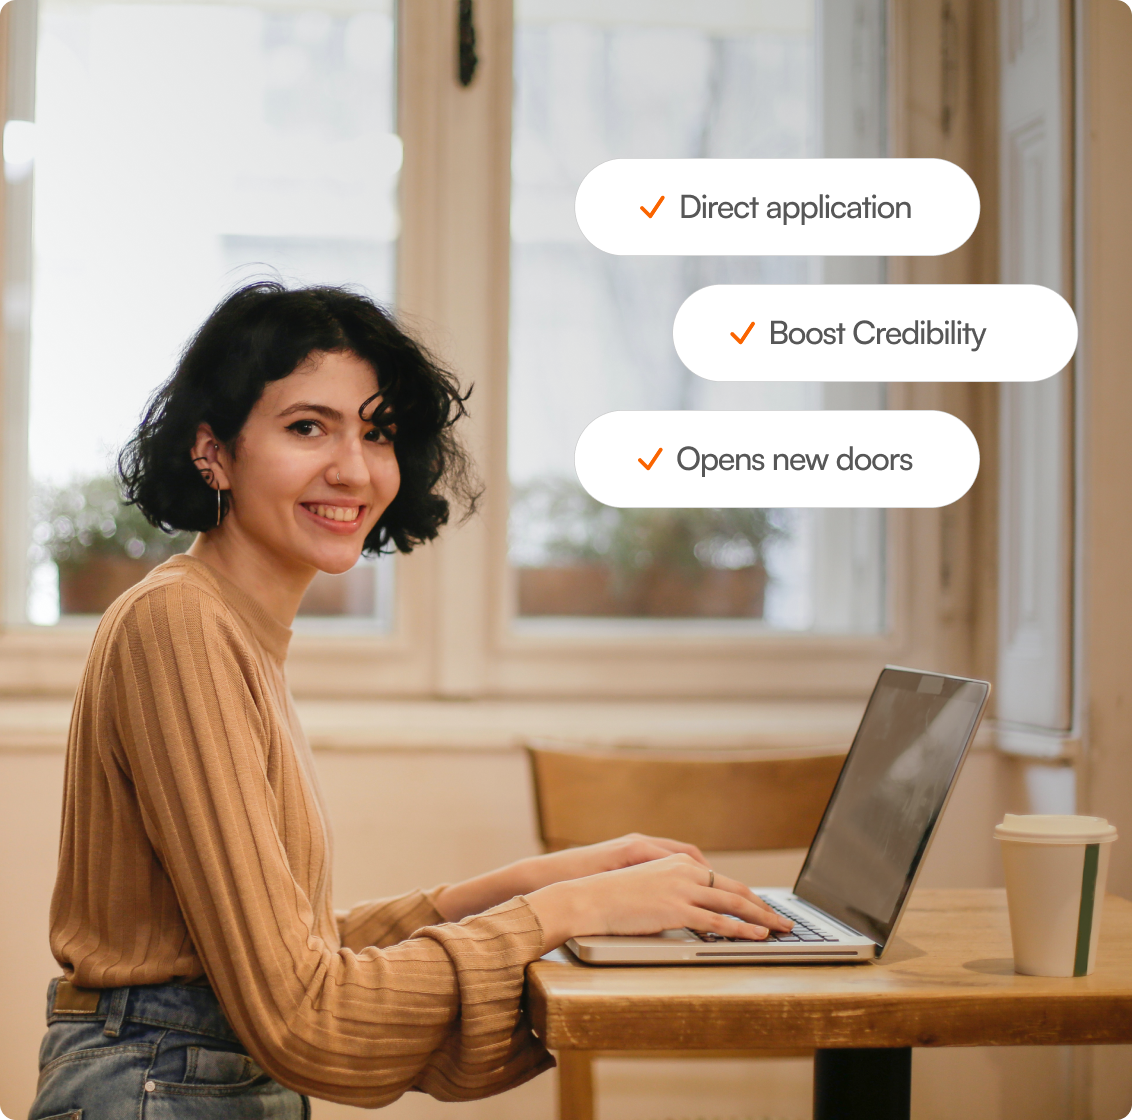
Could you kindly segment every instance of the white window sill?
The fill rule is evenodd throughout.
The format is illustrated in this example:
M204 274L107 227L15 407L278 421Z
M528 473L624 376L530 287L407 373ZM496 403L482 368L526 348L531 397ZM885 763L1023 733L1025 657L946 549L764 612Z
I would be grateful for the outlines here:
M796 749L849 745L861 716L862 702L729 701L723 702L682 701L482 700L458 701L420 700L309 701L296 702L300 716L315 750L505 752L519 749L527 739L546 738L607 746L703 749ZM0 751L64 751L72 703L62 698L0 698ZM985 723L976 741L978 747L993 746L991 726Z

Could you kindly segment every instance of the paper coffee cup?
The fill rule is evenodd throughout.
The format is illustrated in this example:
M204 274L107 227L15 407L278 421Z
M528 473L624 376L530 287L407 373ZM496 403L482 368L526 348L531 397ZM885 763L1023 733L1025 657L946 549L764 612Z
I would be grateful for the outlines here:
M1117 829L1102 818L1072 815L1007 815L995 829L995 838L1001 841L1015 969L1016 973L1045 976L1083 976L1093 972L1111 843L1117 839Z

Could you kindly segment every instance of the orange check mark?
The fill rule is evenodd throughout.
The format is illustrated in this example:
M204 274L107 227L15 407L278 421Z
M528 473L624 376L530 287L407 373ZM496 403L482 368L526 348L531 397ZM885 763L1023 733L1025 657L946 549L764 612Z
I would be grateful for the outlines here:
M643 213L650 219L654 216L662 202L664 201L665 197L663 194L657 201L651 211L646 209L643 205L639 207Z
M664 448L660 447L649 462L646 463L642 458L638 458L638 462L647 470L651 470L652 467Z
M731 337L741 346L749 334L755 323L753 320L748 326L741 336L735 334L735 332L730 332Z

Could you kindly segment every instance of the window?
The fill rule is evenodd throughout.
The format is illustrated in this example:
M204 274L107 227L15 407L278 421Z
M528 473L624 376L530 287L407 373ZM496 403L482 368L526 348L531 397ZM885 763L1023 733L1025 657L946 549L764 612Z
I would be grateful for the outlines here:
M481 513L410 556L394 558L352 602L315 606L294 640L288 669L297 694L327 699L384 697L554 699L859 697L884 662L938 665L967 639L971 603L966 504L943 511L728 511L748 518L683 525L684 557L706 574L709 593L676 581L608 608L609 565L589 511L582 510L580 550L552 540L575 532L569 518L549 525L545 505L565 483L575 438L588 419L614 407L945 408L969 419L978 406L963 386L719 385L690 377L671 350L671 317L686 294L712 281L883 282L887 268L877 259L610 258L577 239L571 206L578 181L597 162L616 154L901 154L923 132L917 151L969 162L959 140L939 140L929 118L900 116L890 146L885 136L887 74L917 88L929 79L887 58L882 0L664 5L624 0L476 0L477 69L469 86L458 82L456 6L364 0L180 4L42 0L39 108L10 99L8 118L38 121L35 174L7 182L7 371L18 370L21 315L33 312L31 455L16 378L5 377L8 526L28 522L15 465L30 461L34 480L57 484L98 473L188 334L226 289L268 265L290 279L358 281L395 305L409 327L474 390L467 436L487 486ZM8 679L68 688L81 668L86 628L39 626L0 638ZM33 302L20 296L20 206L35 184L38 229L47 223L53 161L58 190L73 190L72 244L39 245ZM60 91L80 81L88 129L73 128L71 163L51 147L51 73ZM942 260L888 262L894 278L959 282L985 278L967 248ZM20 622L27 600L26 550L51 543L5 534L6 619ZM199 17L194 75L159 63L160 28ZM566 615L555 569L589 566L591 607ZM35 551L32 605L49 622L55 582L44 551ZM115 393L94 394L94 362L113 362ZM891 39L896 51L914 10L898 0ZM129 333L119 333L126 282L133 294ZM584 116L565 114L562 90L576 90ZM152 188L159 171L175 181L164 194ZM12 0L8 12L35 12L30 0ZM50 58L71 51L73 76ZM627 305L613 316L610 292Z
M395 132L393 11L390 0L360 0L328 9L316 0L288 7L219 3L102 3L95 0L40 0L37 58L34 187L34 282L31 312L29 454L32 514L27 618L37 624L98 614L152 565L188 545L189 535L168 538L118 503L111 475L114 455L135 425L149 393L170 373L182 345L226 291L251 278L356 285L387 305L394 301L401 143ZM391 563L364 561L344 576L318 576L300 610L300 627L388 628L392 613Z
M717 383L699 379L681 364L672 345L671 324L682 301L698 288L719 283L879 282L884 278L884 261L753 257L615 257L586 243L574 218L574 192L590 168L615 157L798 157L884 154L883 5L826 3L801 0L771 5L702 3L660 8L646 0L609 0L598 7L580 0L519 0L516 7L512 170L509 464L512 487L510 558L517 571L517 616L705 617L747 619L777 630L875 633L885 626L885 536L882 510L614 510L590 500L573 476L574 444L589 421L613 409L785 409L885 407L883 385Z

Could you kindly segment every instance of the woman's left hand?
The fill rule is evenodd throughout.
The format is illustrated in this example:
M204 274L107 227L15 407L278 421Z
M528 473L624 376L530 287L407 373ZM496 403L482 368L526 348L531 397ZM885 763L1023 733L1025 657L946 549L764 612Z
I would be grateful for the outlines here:
M570 848L525 859L494 871L446 888L437 898L436 906L446 921L457 921L470 914L478 913L517 895L530 893L552 884L629 867L681 853L706 867L707 863L697 846L670 839L632 833L615 839L582 847Z
M554 883L632 866L676 854L685 854L704 866L709 866L697 846L670 839L635 833L631 833L615 839L582 847L565 849L520 862L527 864L534 885L524 889L533 890Z

